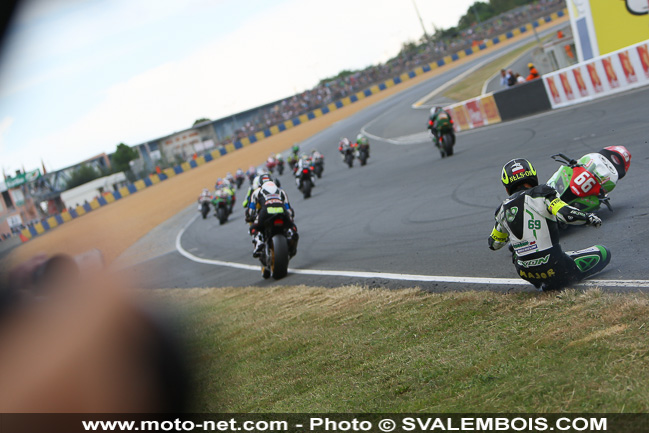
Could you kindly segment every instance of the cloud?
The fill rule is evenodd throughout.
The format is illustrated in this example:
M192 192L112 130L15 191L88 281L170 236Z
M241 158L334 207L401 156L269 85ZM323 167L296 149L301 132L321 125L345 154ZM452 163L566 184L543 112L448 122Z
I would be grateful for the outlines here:
M8 116L3 118L0 122L0 153L3 149L4 141L4 137L7 132L11 126L14 122L15 118Z

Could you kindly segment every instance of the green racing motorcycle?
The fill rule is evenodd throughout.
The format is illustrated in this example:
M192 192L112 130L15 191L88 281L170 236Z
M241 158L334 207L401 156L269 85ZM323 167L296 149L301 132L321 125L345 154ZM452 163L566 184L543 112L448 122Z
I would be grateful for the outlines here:
M552 155L553 159L562 165L546 183L556 189L561 199L568 204L585 212L595 212L603 205L612 211L609 194L616 186L618 181L625 176L630 166L631 154L624 146L609 146L596 153L592 153L582 156L579 160L575 160L561 153Z

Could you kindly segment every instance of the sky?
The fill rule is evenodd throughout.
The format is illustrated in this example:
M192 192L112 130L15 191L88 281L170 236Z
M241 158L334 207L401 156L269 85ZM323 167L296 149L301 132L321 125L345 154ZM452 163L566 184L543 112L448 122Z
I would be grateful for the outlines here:
M7 33L0 54L0 166L9 175L22 168L29 170L40 168L42 161L48 171L63 168L104 152L112 153L120 142L135 145L189 128L197 118L216 119L296 94L345 69L361 69L387 60L397 54L404 42L417 40L424 34L414 6L419 10L427 32L454 26L474 0L180 0L25 0L21 4Z

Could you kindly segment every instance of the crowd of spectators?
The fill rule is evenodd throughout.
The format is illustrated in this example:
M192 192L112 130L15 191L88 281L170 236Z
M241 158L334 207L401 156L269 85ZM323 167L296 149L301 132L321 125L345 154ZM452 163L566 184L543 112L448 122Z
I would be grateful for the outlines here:
M470 27L457 32L453 37L428 39L423 38L419 44L410 44L407 49L403 49L398 55L384 64L369 67L361 71L357 71L346 76L322 83L316 87L283 100L272 106L258 111L255 117L237 130L234 137L228 137L226 144L234 139L240 139L295 117L324 106L421 66L434 62L462 50L479 45L485 41L547 15L565 7L565 0L541 0L533 4L520 7L480 23L475 23Z

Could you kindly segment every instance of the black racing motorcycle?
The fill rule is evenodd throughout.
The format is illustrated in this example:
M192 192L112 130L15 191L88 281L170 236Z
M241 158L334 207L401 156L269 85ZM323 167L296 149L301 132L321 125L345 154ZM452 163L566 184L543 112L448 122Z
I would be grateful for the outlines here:
M311 198L311 191L313 187L311 168L305 167L306 168L299 169L297 173L296 172L298 190L302 192L305 199Z
M315 175L319 178L321 178L324 170L324 157L321 156L321 157L314 159L314 163L313 168Z
M344 150L344 154L343 159L346 164L351 168L353 167L354 155L354 149L350 147Z
M201 200L200 209L201 214L203 219L206 219L210 211L210 207L211 197L206 197L205 199Z

